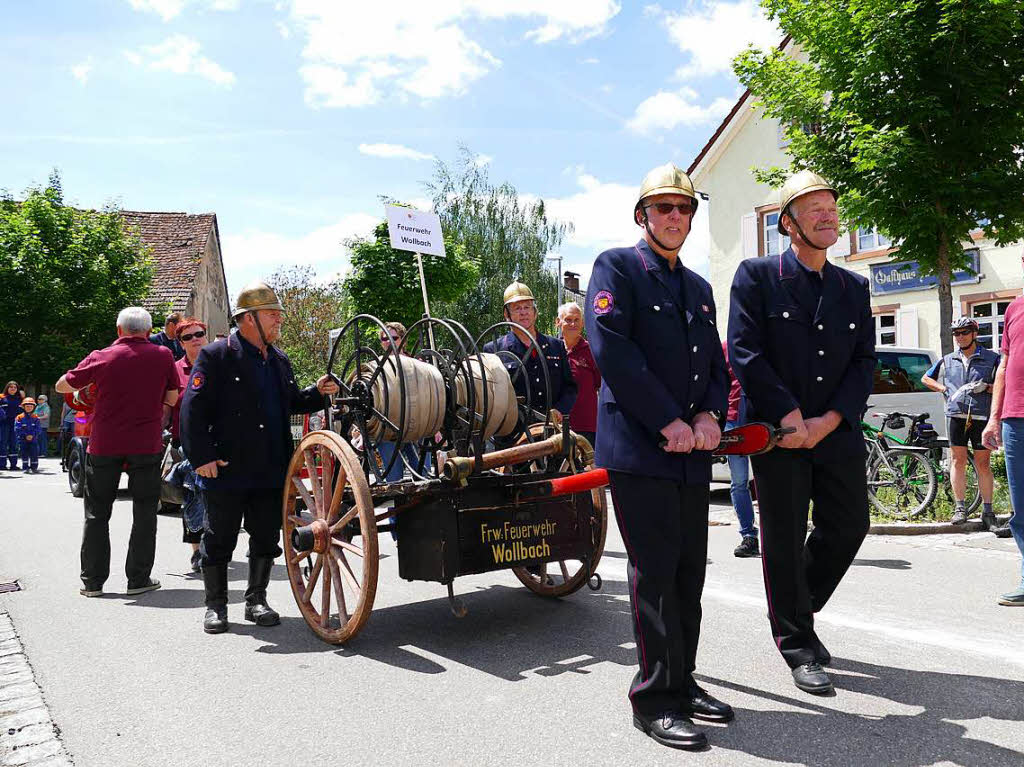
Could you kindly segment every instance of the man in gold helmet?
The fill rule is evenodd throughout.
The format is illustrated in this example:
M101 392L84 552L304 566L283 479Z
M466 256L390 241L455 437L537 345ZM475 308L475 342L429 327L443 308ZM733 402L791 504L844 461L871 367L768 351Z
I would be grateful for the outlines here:
M718 446L728 399L729 378L716 325L715 305L710 284L682 264L678 254L687 236L699 201L688 175L670 163L653 169L643 180L633 212L634 222L644 230L636 245L607 250L597 257L589 283L585 316L586 331L602 378L598 410L596 464L608 470L617 522L627 549L627 570L639 669L629 689L634 725L661 744L682 749L704 748L707 736L693 725L691 716L721 722L733 719L733 709L705 692L694 679L706 564L711 451Z
M537 314L535 298L530 288L522 282L514 281L505 289L503 312L505 320L521 325L522 329L514 328L495 342L487 342L481 351L492 353L499 351L512 353L520 360L524 360L524 370L519 371L520 363L503 354L503 360L512 380L518 397L527 397L531 408L540 412L555 411L557 420L569 414L577 396L577 386L571 372L565 347L560 339L538 332L536 328ZM534 339L543 354L543 363L532 343ZM544 364L547 368L547 380L550 384L550 393L545 382Z
M746 397L748 420L768 422L794 430L773 451L751 458L759 499L764 578L772 633L799 689L815 694L830 693L833 684L824 669L832 659L815 632L813 613L822 610L852 561L869 527L864 441L859 426L872 386L875 338L866 278L828 262L826 251L838 238L837 192L822 176L803 170L789 178L780 191L780 230L790 235L792 246L777 257L747 259L739 265L732 286L729 325L729 360ZM807 536L807 518L812 500L814 528Z
M205 492L207 512L200 548L207 607L203 628L208 634L227 631L227 571L242 523L249 534L249 573L244 618L261 626L277 625L280 616L267 604L266 593L274 560L281 552L278 542L281 528L280 502L286 470L293 450L289 416L295 413L311 413L324 408L324 396L336 393L339 387L325 374L315 385L299 390L288 356L274 345L280 336L284 308L272 288L258 281L241 290L232 314L238 329L228 337L203 347L192 368L181 409L180 430L184 454L199 475L199 485Z

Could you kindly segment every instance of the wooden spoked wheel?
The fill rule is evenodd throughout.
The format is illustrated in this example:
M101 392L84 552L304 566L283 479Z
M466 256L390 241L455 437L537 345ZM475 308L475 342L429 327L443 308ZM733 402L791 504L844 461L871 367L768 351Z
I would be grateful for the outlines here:
M314 431L302 438L289 464L284 495L283 512L284 549L290 585L303 617L314 632L327 643L340 644L356 635L368 618L374 602L379 567L376 522L369 487L357 456L349 444L333 431Z
M511 568L513 573L528 588L536 594L549 597L559 597L572 594L586 584L591 574L595 572L602 556L606 538L608 512L605 491L602 486L591 491L592 501L599 524L595 546L590 562L578 560L566 560L543 563L536 566ZM592 448L586 439L578 435L574 435L578 441L574 447L573 460L563 459L560 465L549 467L560 472L577 473L593 468ZM530 436L522 435L516 444L539 440L545 437L545 425L537 423L530 427ZM582 457L585 452L591 459L585 465ZM531 471L542 470L535 464L531 463ZM555 459L547 459L553 463Z

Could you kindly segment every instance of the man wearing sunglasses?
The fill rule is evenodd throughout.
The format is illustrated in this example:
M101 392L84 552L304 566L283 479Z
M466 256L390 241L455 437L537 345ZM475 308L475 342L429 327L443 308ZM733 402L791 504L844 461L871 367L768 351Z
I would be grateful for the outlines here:
M950 473L955 505L951 523L957 525L967 522L967 513L965 508L968 443L973 445L975 467L983 503L982 524L986 530L995 530L999 527L992 508L994 480L990 462L990 452L982 442L982 432L988 420L992 402L992 386L999 363L999 355L977 343L979 326L976 321L968 317L962 317L952 321L951 330L958 349L939 359L920 380L928 388L945 396L949 441L952 461Z
M679 251L688 235L698 200L689 176L670 163L651 170L644 179L631 217L644 231L636 245L607 250L596 258L588 288L584 323L602 380L598 405L596 465L608 469L616 519L627 550L627 576L639 668L629 689L634 726L663 746L698 750L707 744L707 736L693 725L691 717L723 722L733 719L733 709L702 690L694 678L706 565L711 453L719 444L729 388L728 373L716 324L711 285L680 262Z
M771 632L799 690L814 694L828 694L834 687L824 668L832 659L815 632L814 614L824 608L855 556L869 528L865 445L859 423L872 387L875 338L867 279L830 263L826 252L840 236L836 189L819 175L806 169L791 176L780 189L779 232L791 236L791 246L779 256L746 259L739 265L732 284L728 330L729 360L746 398L748 421L761 421L792 429L773 450L751 459L759 501L762 563ZM808 537L807 522L812 501L814 528Z

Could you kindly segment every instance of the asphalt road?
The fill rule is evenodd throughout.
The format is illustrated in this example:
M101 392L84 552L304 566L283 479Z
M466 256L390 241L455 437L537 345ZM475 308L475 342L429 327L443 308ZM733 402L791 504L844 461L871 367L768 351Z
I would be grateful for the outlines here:
M663 748L633 729L625 693L635 664L621 539L613 528L600 570L605 587L553 602L533 596L506 572L456 580L456 590L470 611L462 620L451 616L443 586L400 581L393 542L381 536L381 571L375 610L360 636L344 649L320 643L301 619L280 565L276 570L269 600L282 614L282 626L263 629L239 621L221 637L202 633L202 583L190 575L179 519L160 517L156 569L164 588L138 597L124 596L123 562L130 521L130 499L118 500L112 522L113 574L101 599L79 597L78 556L82 509L52 459L37 477L0 472L0 581L18 578L25 590L0 596L0 609L9 612L68 753L78 767L229 765L665 765L683 762L706 765L807 764L840 767L855 765L1024 765L1024 609L999 607L994 597L1016 585L1021 562L1012 543L988 535L869 538L833 600L819 617L820 634L834 656L835 696L817 697L798 692L769 635L759 561L734 559L736 524L712 527L699 670L701 683L738 710L733 724L707 726L712 748L696 755ZM230 619L240 621L246 574L243 536L232 570ZM716 494L716 519L729 520L728 494Z

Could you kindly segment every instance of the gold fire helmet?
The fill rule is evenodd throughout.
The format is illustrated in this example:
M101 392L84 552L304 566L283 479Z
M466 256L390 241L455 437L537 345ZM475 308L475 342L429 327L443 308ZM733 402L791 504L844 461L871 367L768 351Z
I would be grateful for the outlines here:
M247 312L261 310L285 310L273 289L263 281L255 281L244 287L238 295L235 308L231 318L236 319L241 315Z
M695 210L699 203L692 181L686 173L672 163L667 163L651 170L644 178L641 184L639 195L634 210L634 222L636 222L636 214L645 198L658 194L678 194L690 197L693 201Z
M527 285L518 281L514 281L505 289L503 299L505 306L523 300L535 300L535 296Z
M839 196L837 190L832 186L821 175L809 170L802 170L790 176L781 188L780 193L780 210L777 227L780 234L788 236L789 232L782 225L782 215L788 212L789 205L797 198L816 191L830 191L836 200Z

